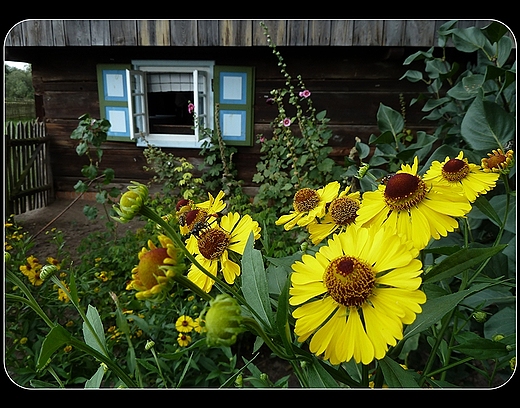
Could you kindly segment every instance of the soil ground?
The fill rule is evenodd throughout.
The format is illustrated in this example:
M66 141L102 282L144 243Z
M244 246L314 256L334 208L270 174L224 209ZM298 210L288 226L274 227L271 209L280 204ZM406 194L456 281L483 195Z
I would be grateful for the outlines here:
M54 256L56 252L56 247L45 234L53 228L63 233L64 240L67 244L67 248L74 260L77 255L76 249L83 239L91 233L105 229L105 224L108 221L104 213L103 205L90 200L80 199L76 201L71 199L58 198L46 207L34 210L15 216L14 220L34 237L35 245L32 252L38 255L38 259L44 259L48 256ZM140 227L140 221L136 221L128 224L118 224L117 229L119 234L123 235L128 230L134 230ZM98 208L98 217L94 220L89 220L83 213L83 209L86 204Z

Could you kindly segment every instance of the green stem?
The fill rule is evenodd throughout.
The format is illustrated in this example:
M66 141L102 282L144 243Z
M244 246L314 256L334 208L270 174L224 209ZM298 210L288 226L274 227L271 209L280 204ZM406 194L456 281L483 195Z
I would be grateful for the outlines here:
M269 348L277 355L282 358L286 360L290 360L294 359L294 355L289 355L285 353L286 352L273 343L271 339L265 332L260 325L256 320L251 318L246 317L243 319L243 323L247 328L261 337Z
M474 357L467 357L463 359L442 367L438 369L428 373L425 377L431 377L441 373L443 374L447 371L459 365L464 364L474 359L472 358Z
M128 388L138 388L136 384L118 364L108 357L89 346L85 343L71 336L69 340L70 345L94 357L100 361L106 364L108 368L114 372L125 384Z
M41 308L36 300L30 291L27 287L14 273L10 271L6 271L6 277L20 289L26 297L26 299L20 296L10 294L6 294L6 299L11 298L11 300L17 300L26 304L32 308L44 321L52 329L55 325L45 313Z

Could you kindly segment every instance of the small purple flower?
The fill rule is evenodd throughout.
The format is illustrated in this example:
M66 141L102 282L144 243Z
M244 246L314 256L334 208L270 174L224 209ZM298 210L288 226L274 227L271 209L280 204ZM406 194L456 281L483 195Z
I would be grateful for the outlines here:
M264 136L260 136L259 138L259 142L262 143L263 143L267 140L266 139Z
M288 127L291 125L291 121L290 118L284 118L282 122L283 126Z
M193 114L195 107L193 103L189 103L188 106L188 110L189 114Z
M299 92L299 96L303 98L307 98L310 97L311 93L310 91L306 89L306 90L301 91Z

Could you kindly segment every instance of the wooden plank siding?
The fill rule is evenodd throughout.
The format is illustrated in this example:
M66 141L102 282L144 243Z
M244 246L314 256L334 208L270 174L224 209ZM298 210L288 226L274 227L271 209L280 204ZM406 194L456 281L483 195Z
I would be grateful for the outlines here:
M277 114L277 108L265 102L271 90L284 86L284 81L258 20L26 20L13 27L5 40L6 58L31 63L36 100L36 110L44 121L50 143L52 172L56 191L71 191L81 175L81 169L88 159L78 157L75 151L76 142L69 137L78 124L78 117L86 113L100 117L96 64L130 64L132 60L212 60L217 65L255 66L254 134L269 137L272 133L270 124ZM366 143L372 133L378 133L376 115L380 102L400 111L399 93L407 104L425 90L425 84L398 80L407 69L423 69L421 61L406 67L402 65L405 58L417 50L436 45L436 30L445 21L435 20L265 20L270 36L278 46L293 78L300 74L306 86L312 93L313 104L318 111L326 109L334 137L329 141L333 149L331 156L340 164L354 145L356 136ZM106 142L102 166L114 168L116 176L114 183L120 187L132 180L147 182L152 175L144 171L145 159L141 148L130 142ZM259 143L250 147L239 147L233 158L238 169L238 175L246 187L256 187L252 180L260 154ZM406 127L414 130L432 131L430 122L422 120L421 102L406 109ZM198 149L164 149L197 165L203 162ZM473 57L448 47L445 58L464 66ZM485 27L490 21L460 21L461 26L476 25Z
M24 46L90 46L94 45L113 46L255 46L265 46L266 42L259 20L24 20L13 27L6 37L5 46L11 47ZM446 20L266 20L274 42L280 46L415 46L428 47L436 43L436 30ZM462 27L473 25L482 27L490 23L490 20L461 20L458 25Z
M303 53L300 47L284 47L282 51L289 73L294 77L301 74L307 88L311 90L314 106L319 110L325 109L334 135L329 144L334 148L331 157L341 163L354 145L356 136L367 142L371 133L377 133L376 115L380 102L400 111L399 96L401 92L407 104L424 90L424 84L398 80L409 67L403 67L402 62L412 51L405 53L403 49L391 52L386 47L338 47L331 53L329 47L307 47ZM86 158L78 158L75 151L76 141L70 139L70 135L78 124L78 117L85 113L99 118L99 108L96 67L100 63L130 63L132 59L156 59L167 58L161 48L136 46L120 47L59 47L31 47L33 82L36 94L42 102L42 110L51 146L52 170L57 191L72 191L74 185L81 177L81 168L86 162ZM254 134L269 137L272 133L270 124L277 114L276 107L265 103L270 91L283 86L285 81L280 73L277 61L268 47L180 47L175 49L175 59L188 59L201 58L214 60L217 65L247 65L255 67ZM115 183L122 186L132 180L147 182L152 175L142 169L146 163L141 148L130 142L108 142L104 145L103 166L114 168L116 176ZM239 147L234 159L239 170L238 174L246 187L256 187L252 180L260 154L260 146L256 143L251 147ZM420 103L407 109L407 126L414 130L428 130L429 123L420 122L423 115ZM203 162L198 149L180 149L164 149L197 165ZM137 43L151 41L154 35L167 35L158 26L148 26L148 32L155 33L146 40L142 37L136 38ZM457 50L447 50L447 57L465 64L461 54L451 55Z

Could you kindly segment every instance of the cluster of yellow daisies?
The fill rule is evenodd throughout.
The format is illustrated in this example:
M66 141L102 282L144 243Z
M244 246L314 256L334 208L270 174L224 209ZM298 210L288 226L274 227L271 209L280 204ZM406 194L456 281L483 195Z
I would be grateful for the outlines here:
M297 307L292 314L296 319L295 332L302 343L310 338L310 351L336 364L354 359L365 364L384 357L389 346L394 346L403 337L403 324L412 324L427 296L419 289L421 282L422 264L417 258L420 250L426 247L431 238L439 239L458 228L457 218L465 216L478 196L494 188L501 171L506 171L512 160L512 152L504 155L502 151L495 151L479 165L468 163L462 152L455 158L447 158L442 162L434 161L424 176L418 175L418 157L414 159L413 165L402 165L401 170L384 180L375 191L349 193L349 187L339 193L340 183L332 182L320 190L302 189L295 194L292 213L279 217L277 224L289 230L296 225L307 228L313 243L317 244L334 232L333 236L314 256L306 255L292 265L290 304Z
M296 226L307 228L313 243L318 244L332 235L315 255L304 254L292 267L289 303L294 306L295 332L301 343L310 338L310 351L336 364L354 359L365 364L384 357L389 346L393 346L403 337L403 325L412 323L426 301L426 296L419 288L421 284L422 263L417 258L421 249L425 248L431 238L439 239L458 228L457 218L465 216L478 196L493 189L501 172L506 172L512 164L514 152L497 150L483 159L481 165L469 163L462 152L455 158L446 158L442 163L435 160L424 176L418 174L418 158L410 165L402 165L401 170L384 180L375 191L351 192L349 187L341 191L339 182L332 182L320 189L303 188L295 193L292 211L280 217L276 223L289 230ZM207 294L213 288L214 280L201 270L199 266L214 276L222 275L226 283L232 284L242 272L239 261L251 232L257 240L260 236L260 226L249 216L232 212L220 215L225 208L224 193L220 192L215 198L210 193L207 202L196 204L190 200L180 200L175 211L181 234L186 237L186 247L198 263L190 266L187 277ZM137 298L148 299L157 296L168 287L179 261L179 251L168 236L159 235L160 248L151 243L139 253L139 264L135 267L129 288L137 289ZM125 207L130 210L139 207L141 198L136 187Z

